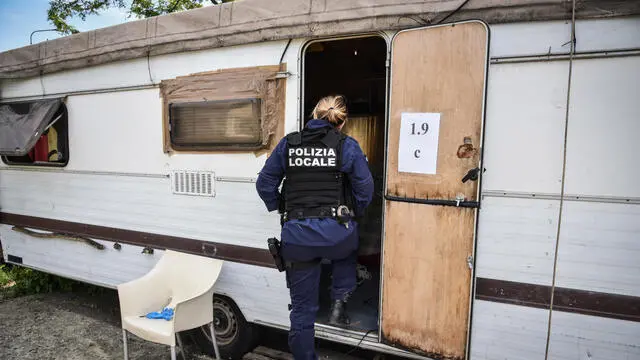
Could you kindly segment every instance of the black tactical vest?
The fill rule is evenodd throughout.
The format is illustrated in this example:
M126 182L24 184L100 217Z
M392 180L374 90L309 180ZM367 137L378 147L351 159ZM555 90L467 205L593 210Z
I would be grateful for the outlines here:
M288 219L333 217L338 206L347 205L345 201L345 183L344 174L340 172L341 164L341 152L343 141L347 137L332 127L324 127L315 129L307 129L287 135L287 146L285 179L283 187L284 206Z

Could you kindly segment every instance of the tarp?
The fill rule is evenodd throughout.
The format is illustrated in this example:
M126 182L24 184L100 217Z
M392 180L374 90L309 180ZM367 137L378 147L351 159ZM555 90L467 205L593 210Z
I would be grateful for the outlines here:
M50 99L26 103L8 104L0 104L0 155L15 156L20 156L25 155L33 148L40 137L49 124L60 107L62 99Z
M446 18L447 22L468 19L479 19L491 23L571 19L572 1L562 0L494 0L468 1L457 11L464 0L337 0L238 0L233 2L130 22L106 28L81 33L9 51L0 53L0 78L19 78L135 58L274 40L315 37L399 29L436 24ZM608 0L577 0L576 18L593 18L640 14L640 1Z

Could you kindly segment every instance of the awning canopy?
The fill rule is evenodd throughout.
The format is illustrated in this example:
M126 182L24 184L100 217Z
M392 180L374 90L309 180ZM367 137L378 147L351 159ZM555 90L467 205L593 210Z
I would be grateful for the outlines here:
M0 155L13 156L21 156L25 155L33 148L40 137L48 127L60 117L54 118L62 104L62 98L50 99L27 102L0 104Z
M461 7L462 0L347 0L335 1L321 0L311 1L289 0L242 0L149 18L76 34L0 53L0 78L23 78L136 58L269 41L366 33L387 30L405 29L420 26L434 25L446 18L446 22L479 19L489 23L554 20L570 20L572 16L571 0L498 0L470 1ZM576 2L575 19L602 18L640 14L640 1L583 0Z

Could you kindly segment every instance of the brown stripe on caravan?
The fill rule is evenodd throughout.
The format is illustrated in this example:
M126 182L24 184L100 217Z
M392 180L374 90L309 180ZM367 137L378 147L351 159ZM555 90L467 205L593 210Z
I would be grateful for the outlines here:
M229 261L271 268L275 268L274 262L268 250L256 248L204 241L195 239L179 237L94 225L43 218L0 212L0 223L16 226L44 230L67 235L79 236L161 249L169 249L216 258Z
M15 226L44 230L67 235L80 236L154 248L169 249L217 258L229 261L271 268L276 268L268 250L263 249L218 243L186 238L79 223L0 212L0 223ZM553 310L601 317L640 322L640 297L575 289L556 287ZM551 286L532 284L485 278L476 278L475 299L546 309L550 309Z
M476 278L476 299L491 301L539 308L549 308L551 296L551 288L546 286L492 279Z
M554 291L553 310L601 317L640 322L640 297L617 294L597 292L585 290L555 287ZM532 284L485 278L477 278L475 299L483 300L539 308L550 309L552 286Z
M596 292L576 289L560 288L556 287L555 292L553 310L568 312L572 312L589 315L640 322L640 297L607 293Z

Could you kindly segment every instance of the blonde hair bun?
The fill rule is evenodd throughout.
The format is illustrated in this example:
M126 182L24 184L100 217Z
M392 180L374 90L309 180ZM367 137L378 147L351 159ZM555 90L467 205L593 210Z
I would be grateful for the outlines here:
M324 119L335 125L340 125L347 119L347 109L345 100L343 96L338 95L336 96L326 96L319 101L315 107L312 113L313 118L318 119Z

